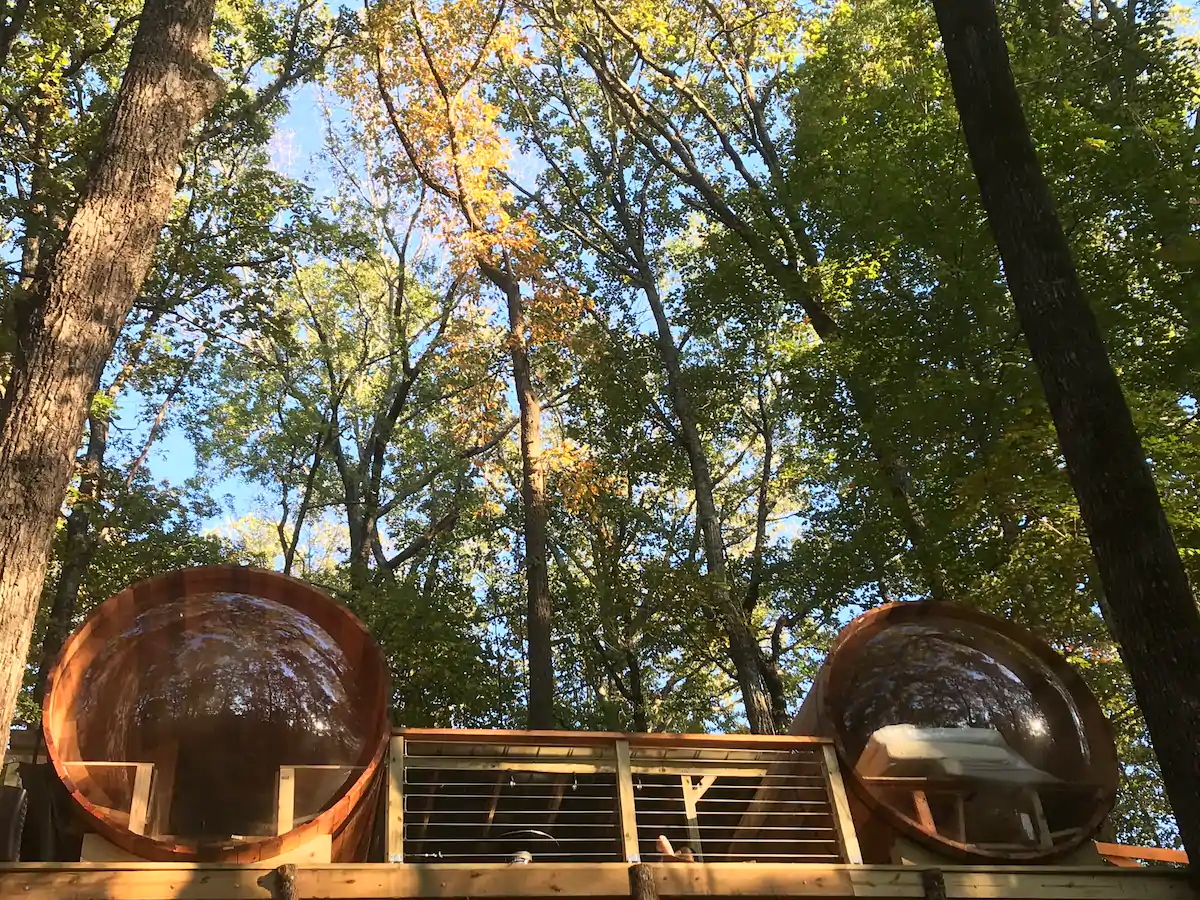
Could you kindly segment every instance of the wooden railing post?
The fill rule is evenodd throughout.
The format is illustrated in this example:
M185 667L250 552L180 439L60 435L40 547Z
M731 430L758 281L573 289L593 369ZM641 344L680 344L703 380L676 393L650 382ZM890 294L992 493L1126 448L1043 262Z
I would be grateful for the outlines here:
M144 834L146 830L154 766L152 763L136 763L128 830L137 834Z
M403 843L404 833L404 800L405 756L404 737L400 735L393 735L390 742L387 772L387 804L386 808L387 832L386 859L391 863L403 863L404 859Z
M277 819L276 835L282 835L293 829L295 815L295 782L296 768L289 766L280 766L278 780Z
M830 798L834 822L840 849L847 864L862 864L863 860L852 817L835 747L830 742L822 746L826 787Z
M619 816L620 820L624 861L636 863L640 861L640 854L635 807L635 798L629 744L627 740L616 740L615 745Z

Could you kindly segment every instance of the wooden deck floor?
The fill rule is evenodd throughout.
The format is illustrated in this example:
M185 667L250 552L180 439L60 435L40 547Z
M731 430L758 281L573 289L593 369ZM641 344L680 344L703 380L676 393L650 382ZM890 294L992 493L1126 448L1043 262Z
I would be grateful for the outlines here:
M828 866L728 863L679 865L650 864L660 897L857 898L943 900L1200 900L1200 893L1185 870L1045 867L962 867ZM297 896L300 900L406 898L629 897L629 864L622 863L517 866L449 864L370 864L305 866L297 871ZM257 881L270 869L228 865L146 863L0 864L0 899L43 900L267 900L270 895Z

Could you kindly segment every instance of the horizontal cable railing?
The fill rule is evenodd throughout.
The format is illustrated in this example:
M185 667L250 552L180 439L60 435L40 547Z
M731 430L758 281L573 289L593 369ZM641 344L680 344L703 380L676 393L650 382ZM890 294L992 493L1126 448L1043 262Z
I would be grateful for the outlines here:
M737 861L835 863L843 861L826 782L820 745L806 744L784 750L732 748L718 752L675 748L633 748L632 759L639 851L645 859L657 851L660 834L678 855L708 862ZM661 774L640 774L652 766L664 770Z
M525 853L538 862L600 862L621 860L614 748L552 745L523 746L491 743L465 744L408 738L405 742L404 805L404 857L406 861L503 862Z
M391 757L393 770L389 795L389 860L412 862L591 862L653 860L712 862L738 861L828 863L859 861L831 746L817 739L726 736L408 730L397 734Z

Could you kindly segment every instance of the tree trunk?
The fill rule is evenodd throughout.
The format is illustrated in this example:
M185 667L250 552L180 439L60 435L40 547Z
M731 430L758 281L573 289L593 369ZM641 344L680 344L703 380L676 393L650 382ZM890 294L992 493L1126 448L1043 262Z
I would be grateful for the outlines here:
M625 652L629 674L629 701L631 705L633 726L635 731L643 733L649 731L649 724L648 707L645 696L641 665L636 650L626 647Z
M371 577L370 567L371 551L370 531L358 505L348 498L347 503L347 514L350 545L349 560L349 578L352 591L358 593L365 591L370 583Z
M695 413L683 385L678 350L674 342L661 298L652 282L646 282L642 286L656 321L660 354L666 372L671 403L680 424L680 435L692 472L698 523L705 554L708 579L714 602L721 614L749 726L754 734L775 734L770 701L764 686L760 647L741 606L732 595L727 571L723 535L714 497L712 477Z
M667 378L669 401L680 425L679 437L688 458L696 501L698 531L704 549L708 584L713 603L722 619L749 726L754 733L775 733L761 666L761 649L740 603L733 596L728 576L721 522L715 502L711 472L694 409L683 384L679 354L658 288L654 267L646 251L644 230L621 181L610 182L607 197L610 206L620 222L626 248L640 277L640 286L655 317L658 352Z
M62 241L36 287L31 327L18 343L12 372L0 411L0 671L0 719L7 730L15 708L51 541L96 383L151 263L154 246L171 208L178 159L191 128L206 114L218 96L218 79L206 61L215 0L147 0L115 109L101 141L90 175Z
M1186 577L1125 399L1104 347L1097 323L1080 287L1069 247L1043 176L1014 83L1004 39L992 0L934 0L954 92L970 155L1013 299L1046 395L1110 609L1107 622L1120 645L1159 760L1183 841L1192 859L1200 858L1200 697L1200 613Z
M525 335L526 321L519 283L502 270L485 264L484 274L505 293L509 322L509 343L520 416L520 444L522 464L522 501L524 521L524 543L527 592L527 625L529 684L527 727L531 730L555 729L554 700L554 676L552 642L552 610L548 577L548 506L546 496L546 475L541 442L541 406L534 388Z
M10 8L6 2L0 9L0 68L5 64L12 45L23 28L24 22L31 6L31 0L16 0ZM7 24L3 21L7 19Z
M40 706L44 696L46 678L70 632L83 579L89 568L97 547L97 541L92 525L92 514L99 501L103 486L103 461L107 446L109 424L106 411L88 416L89 429L88 446L83 463L78 496L67 519L65 547L61 570L42 643L34 692L34 697Z
M87 420L88 444L82 465L78 496L67 518L65 549L62 567L41 647L33 697L40 706L44 696L45 680L71 630L82 582L103 539L103 533L93 531L93 514L99 510L105 485L103 468L111 426L111 410L129 377L135 369L163 313L157 310L145 322L141 336L132 346L123 366L100 396L101 409L97 410L95 399Z

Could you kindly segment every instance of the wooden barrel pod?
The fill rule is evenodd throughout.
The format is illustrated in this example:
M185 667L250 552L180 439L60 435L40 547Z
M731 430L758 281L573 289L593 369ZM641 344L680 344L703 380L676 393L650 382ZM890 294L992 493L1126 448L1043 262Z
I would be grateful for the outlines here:
M893 862L905 838L958 862L1027 863L1059 859L1092 837L1113 805L1117 781L1117 760L1112 735L1101 709L1079 675L1065 659L1022 627L965 608L923 601L892 604L870 610L849 623L837 638L791 728L794 734L824 735L834 740L866 862Z
M142 859L253 862L270 859L330 834L334 861L363 860L373 821L388 735L386 664L361 623L341 605L311 586L273 572L234 566L215 566L177 571L145 580L103 602L68 642L48 679L43 721L48 752L57 772L93 829L118 847Z

